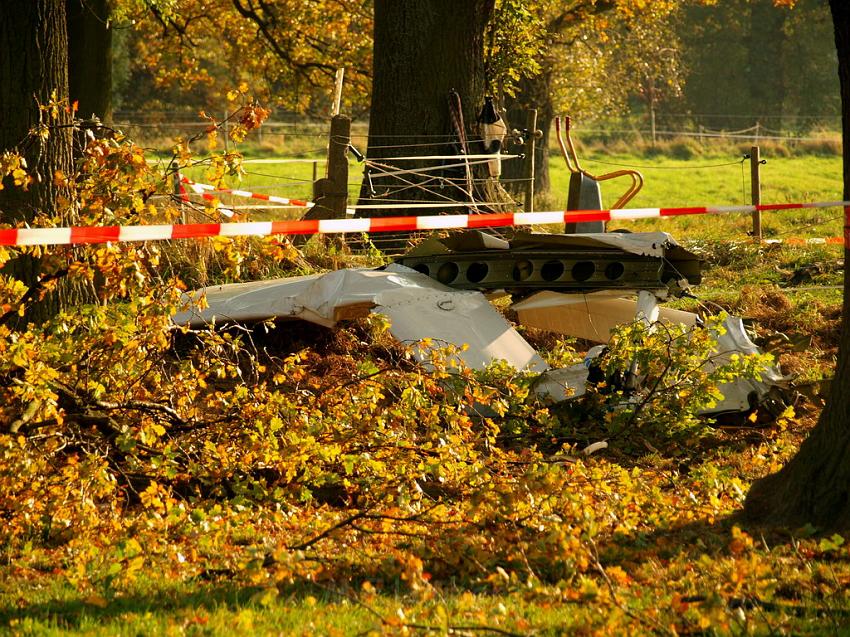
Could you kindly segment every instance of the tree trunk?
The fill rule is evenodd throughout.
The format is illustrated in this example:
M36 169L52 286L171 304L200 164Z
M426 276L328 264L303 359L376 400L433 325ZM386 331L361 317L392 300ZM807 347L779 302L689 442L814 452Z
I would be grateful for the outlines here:
M525 125L527 111L534 108L538 109L538 127L542 132L542 137L535 144L537 150L535 160L534 188L535 194L547 193L550 188L548 161L549 135L554 115L554 105L552 101L552 75L551 64L547 64L541 73L531 78L523 78L519 83L519 89L515 97L506 99L507 107L507 120L509 127L522 129ZM502 173L503 185L510 192L518 196L525 191L525 184L523 180L525 176L523 162L518 160L503 162ZM561 193L556 201L566 206L567 193Z
M753 522L794 528L809 523L824 530L850 530L850 400L846 399L850 386L850 312L850 279L845 272L842 328L837 369L826 404L818 423L793 459L779 472L756 482L752 487L745 502L744 516ZM850 199L850 4L843 0L830 0L839 64L839 73L842 107L844 199ZM850 206L845 211L845 264L850 262Z
M29 0L25 2L0 2L0 151L18 149L24 154L33 182L26 191L6 182L0 193L0 223L14 223L32 220L40 211L54 216L62 210L63 197L67 197L67 191L53 183L58 172L70 176L72 171L72 156L71 113L60 107L54 120L38 106L47 105L54 94L57 99L68 98L67 40L65 0ZM7 264L5 271L30 286L36 285L41 269L41 262L33 256L24 255ZM29 319L40 320L54 312L59 305L54 294L29 315ZM47 139L37 135L29 136L29 131L40 122L51 127Z
M111 118L112 69L112 30L106 26L109 15L107 0L66 0L68 31L68 55L70 100L79 102L78 115L84 119L95 116L107 123Z
M454 154L457 150L457 138L449 107L449 94L454 89L460 97L465 128L470 130L483 103L485 85L483 50L484 31L492 13L494 0L420 0L416 2L400 2L396 0L375 0L373 83L367 156L372 160L405 169L432 168L440 163L432 160L414 161L405 160L393 161L392 157ZM456 186L428 179L437 174L432 171L426 176L409 174L387 177L380 177L381 167L372 168L371 184L365 179L359 204L381 204L428 200L464 200L462 172ZM398 209L360 209L357 216L388 216L400 214ZM391 243L398 247L404 243L396 237ZM473 146L469 152L481 152Z

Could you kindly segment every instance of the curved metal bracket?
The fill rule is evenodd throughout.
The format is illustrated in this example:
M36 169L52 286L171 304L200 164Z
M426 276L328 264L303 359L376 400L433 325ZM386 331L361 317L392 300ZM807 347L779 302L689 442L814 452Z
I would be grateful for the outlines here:
M619 209L626 205L629 201L635 197L642 188L644 182L642 174L636 170L628 169L624 169L598 176L589 175L585 172L590 177L596 181L599 182L624 176L628 176L632 178L632 182L626 191L615 203L611 208Z
M637 195L642 188L644 181L641 173L631 169L623 169L599 176L595 176L586 171L581 167L570 133L570 117L564 117L564 130L566 134L562 134L561 119L558 115L555 119L556 135L561 152L570 173L582 173L595 181L599 182L624 176L632 177L632 182L626 191L615 203L612 207L618 209L624 206Z

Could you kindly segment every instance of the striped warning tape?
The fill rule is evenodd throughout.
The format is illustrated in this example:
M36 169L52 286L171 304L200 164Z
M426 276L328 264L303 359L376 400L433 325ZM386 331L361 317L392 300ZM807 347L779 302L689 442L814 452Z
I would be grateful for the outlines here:
M218 189L212 185L195 182L185 176L181 175L180 180L181 184L184 184L204 199L210 201L218 199L217 194L226 194L238 197L254 199L266 201L273 203L295 207L305 207L309 208L315 206L316 203L297 199L292 199L271 195L236 189Z
M158 225L33 228L0 229L0 245L13 246L80 244L133 241L147 241L220 236L225 237L313 234L367 233L539 225L599 221L631 220L701 214L721 214L725 213L844 207L850 212L850 201L702 207L622 209L598 210L435 215L255 222Z

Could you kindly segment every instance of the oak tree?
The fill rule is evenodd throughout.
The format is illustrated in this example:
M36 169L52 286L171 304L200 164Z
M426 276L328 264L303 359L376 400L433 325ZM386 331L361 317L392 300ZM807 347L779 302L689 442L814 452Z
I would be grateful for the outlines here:
M102 121L111 119L112 101L112 29L110 25L110 12L107 0L66 0L68 31L68 55L69 91L70 99L78 102L78 112L82 118L88 118L94 115Z

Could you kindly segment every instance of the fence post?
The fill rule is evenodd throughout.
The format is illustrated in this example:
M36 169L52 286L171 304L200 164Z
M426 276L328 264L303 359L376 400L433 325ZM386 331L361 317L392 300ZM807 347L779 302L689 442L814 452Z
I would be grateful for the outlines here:
M313 200L316 204L301 217L305 220L328 219L340 219L346 217L348 204L348 163L347 154L350 141L351 119L343 114L332 117L329 139L326 173L326 177L313 181ZM292 238L292 243L297 246L303 246L313 235L298 235ZM342 245L341 241L334 239L338 245ZM314 162L314 178L317 164Z
M751 189L752 205L758 205L761 203L760 174L760 167L761 163L760 154L760 147L756 145L751 147L750 159L751 161ZM753 236L758 242L762 242L762 232L761 213L758 209L752 212L752 218L753 228L752 232Z
M529 109L527 116L526 128L525 159L525 169L526 189L524 210L527 212L533 212L534 206L534 186L535 164L535 149L537 125L537 109Z
M347 156L350 139L350 131L351 121L349 117L342 115L338 115L332 118L329 139L326 173L325 177L314 182L313 188L314 200L316 205L304 215L303 219L324 219L345 218L348 201L348 160Z
M185 224L188 223L186 208L181 190L181 178L176 160L175 158L169 166L169 170L173 171L171 176L172 186L172 192L175 198L176 198L180 201L179 206L181 214L181 223Z

